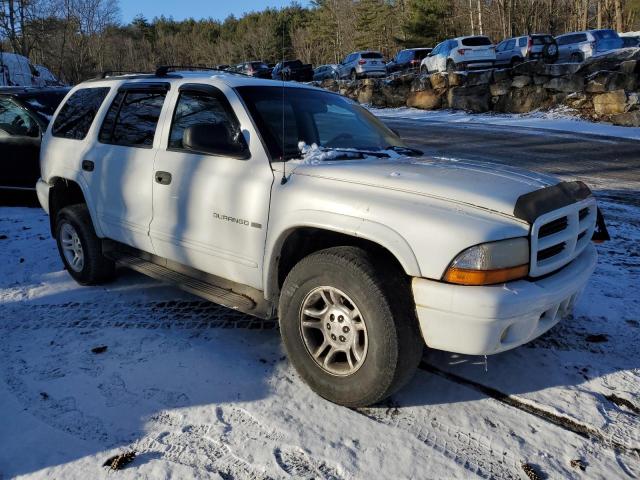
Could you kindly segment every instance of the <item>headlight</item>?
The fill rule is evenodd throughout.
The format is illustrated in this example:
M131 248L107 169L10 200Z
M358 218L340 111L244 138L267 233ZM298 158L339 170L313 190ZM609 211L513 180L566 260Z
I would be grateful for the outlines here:
M529 270L529 243L527 237L516 238L482 244L471 247L462 252L452 261L443 278L446 282L464 285L487 285L501 283L525 277Z

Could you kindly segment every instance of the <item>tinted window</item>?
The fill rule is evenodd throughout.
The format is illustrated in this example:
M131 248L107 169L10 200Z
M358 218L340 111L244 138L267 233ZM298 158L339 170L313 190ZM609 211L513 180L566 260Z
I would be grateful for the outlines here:
M422 50L416 50L414 54L414 59L418 60L422 60L423 59L429 54L430 50L429 49L426 49Z
M176 149L183 149L183 135L186 128L198 124L202 124L213 125L220 124L224 125L228 132L230 138L236 137L241 134L240 126L235 116L231 111L230 107L223 104L219 99L214 96L197 92L181 92L174 114L170 135L169 144L169 148Z
M0 137L7 136L38 137L40 134L40 130L36 121L28 115L26 111L10 100L0 99Z
M534 45L540 45L549 44L553 43L553 37L549 36L533 36L532 39Z
M153 143L156 128L166 93L155 91L124 91L117 94L105 118L99 134L99 141L103 143L140 147L150 147Z
M527 46L528 40L528 38L526 37L521 37L518 41L518 45L519 47L523 47Z
M52 117L55 111L68 91L63 90L61 91L54 91L46 93L39 93L22 96L21 101L40 117L48 122Z
M572 40L572 43L576 43L583 42L587 41L587 35L584 33L580 34L576 34Z
M515 48L516 40L514 39L508 41L506 46L505 49L508 50L512 50Z
M618 34L615 31L611 30L597 30L591 32L594 36L596 39L600 40L613 39L618 38Z
M472 37L466 38L461 40L462 45L467 46L488 46L492 44L489 38L484 36L475 36L477 37Z
M54 122L52 129L52 136L80 140L85 138L98 110L109 91L109 87L101 87L99 88L88 88L77 90L66 102L58 114Z
M364 59L382 59L383 57L381 53L375 52L366 52L359 55Z
M265 63L261 62L251 62L251 67L253 67L255 69L268 69L269 67Z

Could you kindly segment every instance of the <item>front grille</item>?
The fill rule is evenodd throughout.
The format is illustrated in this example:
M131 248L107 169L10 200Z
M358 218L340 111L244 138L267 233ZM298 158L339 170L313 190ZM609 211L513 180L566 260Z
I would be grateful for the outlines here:
M530 276L535 277L545 275L561 268L578 256L588 244L595 228L596 218L596 207L594 198L590 197L584 200L545 214L538 217L532 226L531 233L531 255Z
M539 232L538 237L541 238L548 236L561 231L567 228L568 222L567 217L562 217L552 221L546 224L541 226Z
M545 260L554 256L562 252L566 248L566 243L562 241L562 243L554 245L545 249L538 251L537 256L537 261L539 262Z

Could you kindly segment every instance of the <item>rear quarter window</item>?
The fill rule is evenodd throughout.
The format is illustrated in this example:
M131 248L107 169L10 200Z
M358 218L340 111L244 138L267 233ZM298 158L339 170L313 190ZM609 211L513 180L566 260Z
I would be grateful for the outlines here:
M63 106L56 118L52 127L52 135L56 137L70 139L81 140L85 138L97 113L110 89L109 87L99 87L97 88L86 88L80 89L73 93Z
M482 36L478 36L476 37L472 37L466 38L461 40L462 45L465 46L487 46L492 45L491 40L487 37Z

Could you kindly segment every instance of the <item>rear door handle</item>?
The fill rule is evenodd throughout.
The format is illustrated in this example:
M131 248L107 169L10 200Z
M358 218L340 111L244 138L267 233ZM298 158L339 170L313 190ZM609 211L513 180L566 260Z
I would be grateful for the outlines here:
M171 173L162 171L157 171L155 174L155 181L158 183L163 185L167 185L171 183L172 177Z
M82 166L82 170L89 172L91 172L94 170L95 166L94 162L89 160L83 160L81 166Z

